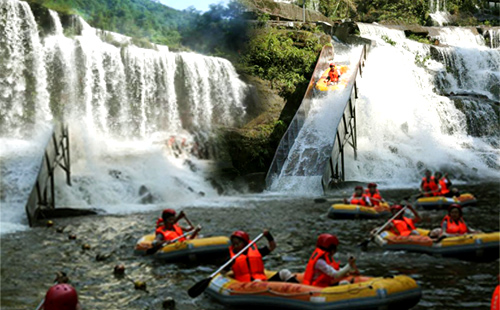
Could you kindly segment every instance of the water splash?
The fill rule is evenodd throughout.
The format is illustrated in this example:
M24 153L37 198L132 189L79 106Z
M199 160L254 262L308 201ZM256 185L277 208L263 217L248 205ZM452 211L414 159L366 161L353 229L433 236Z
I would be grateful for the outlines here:
M463 61L462 65L448 63L459 73L452 77L447 73L447 63L437 61L430 57L430 46L405 39L402 30L398 36L393 31L377 25L358 24L362 36L377 41L377 46L370 52L363 78L359 82L360 99L358 103L358 161L353 161L350 155L346 161L347 178L351 180L370 181L379 181L388 186L416 186L424 168L448 171L454 179L468 180L499 177L498 152L497 146L491 142L498 139L498 130L495 134L475 137L468 132L466 115L462 110L457 108L457 102L438 93L435 82L443 79L447 81L448 89L485 93L488 97L495 98L495 94L490 92L482 85L485 80L473 81L466 81L468 76L482 75L489 70L492 74L485 76L486 80L498 75L498 62L492 61L493 57L499 60L498 51L493 51L492 58L486 57L491 51L485 51L485 47L476 42L475 48L470 47L471 41L465 40L466 48L452 47L436 49L452 53ZM442 40L459 44L453 37L460 35L454 32L464 33L463 29L450 28L442 31ZM391 36L395 42L394 46L385 42L382 36ZM493 124L498 123L498 117L493 116ZM448 33L452 33L452 38L447 37Z
M450 16L448 12L446 10L446 0L429 0L429 8L430 14L429 14L432 19L437 25L442 26L449 24L450 20Z

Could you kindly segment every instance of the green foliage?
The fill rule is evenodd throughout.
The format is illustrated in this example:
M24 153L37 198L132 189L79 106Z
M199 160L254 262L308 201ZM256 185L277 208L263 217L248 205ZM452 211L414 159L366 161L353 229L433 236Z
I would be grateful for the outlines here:
M421 36L420 36L416 34L411 34L406 38L422 43L427 44L431 44L431 42L428 38Z
M426 67L426 63L430 58L431 60L431 55L428 55L424 56L417 53L415 56L415 64L418 66L422 67Z
M261 78L270 81L271 88L276 88L281 96L285 98L294 92L298 84L307 81L314 68L317 57L322 47L319 41L319 38L308 32L300 32L282 31L274 29L262 29L255 32L242 58L242 62L251 75L259 76Z
M393 46L397 45L396 44L396 42L391 39L387 36L386 35L382 35L381 38L387 43Z

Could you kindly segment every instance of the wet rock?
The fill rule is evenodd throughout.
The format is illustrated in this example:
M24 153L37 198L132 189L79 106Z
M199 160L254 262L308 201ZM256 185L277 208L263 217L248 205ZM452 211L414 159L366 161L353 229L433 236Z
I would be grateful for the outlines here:
M144 292L147 288L146 282L140 281L134 281L134 288L137 290L144 290Z
M162 302L163 309L166 309L170 310L175 309L175 301L172 297L168 297Z
M118 276L123 275L124 275L125 271L125 266L122 264L118 264L120 265L115 265L114 270L114 274Z
M96 256L96 261L105 261L109 259L111 257L112 253L98 253Z
M82 245L82 250L90 250L91 248L92 247L88 244L86 243Z
M139 189L140 203L146 204L150 204L154 202L154 198L153 196L147 187L143 185L141 185Z
M66 227L58 227L57 229L56 227L56 232L59 233L63 233L63 232L65 228Z

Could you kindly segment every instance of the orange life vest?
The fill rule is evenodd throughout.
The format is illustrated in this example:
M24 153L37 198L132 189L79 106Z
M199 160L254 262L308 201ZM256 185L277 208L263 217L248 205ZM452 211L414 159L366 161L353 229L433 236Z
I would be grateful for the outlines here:
M433 192L431 193L426 193L423 195L427 197L432 196L437 196L441 194L438 192L437 191L439 188L434 177L435 176L431 176L429 181L426 177L423 177L422 179L422 183L423 191L428 192Z
M163 225L159 227L155 230L156 235L161 234L163 235L164 240L168 241L176 238L184 234L183 233L182 228L176 224L173 225L173 230L170 230L165 227L165 225ZM186 241L185 237L181 237L178 241Z
M367 190L369 189L365 190L365 194L370 200L372 204L372 205L376 206L380 205L382 198L378 190L376 190L376 192L372 194L371 194L369 190ZM372 199L373 198L375 199Z
M335 279L326 274L322 273L315 279L313 279L315 272L315 266L317 261L321 258L325 260L327 264L333 267L334 269L339 270L339 263L330 258L330 256L328 252L317 247L312 254L307 264L303 279L303 284L307 285L311 285L321 287L326 287L332 285Z
M264 272L264 267L262 257L256 245L254 243L247 251L236 258L232 266L233 273L236 280L243 282L250 282L254 280L261 280L265 281L267 278ZM234 257L233 247L231 245L229 249L231 258Z
M335 67L334 69L330 69L329 73L328 73L330 80L330 81L334 82L338 82L339 74L337 69Z
M354 195L351 197L349 203L355 205L360 205L365 206L369 205L367 203L368 196L367 196L364 194L363 193L361 197L358 197Z
M412 219L405 217L401 218L403 219L396 219L392 220L393 225L394 225L397 230L397 232L395 229L391 229L391 233L392 232L396 235L406 236L410 235L412 231L416 229L415 227Z
M461 217L458 221L458 223L452 220L449 215L446 215L443 219L442 224L441 222L441 226L445 220L447 223L446 229L446 233L453 234L458 234L463 235L461 234L466 234L468 231L467 227L463 219Z
M491 310L500 310L500 285L497 285L497 286L493 294L491 302Z
M450 190L447 183L445 178L441 178L439 181L439 184L441 188L440 195L444 195L450 192Z

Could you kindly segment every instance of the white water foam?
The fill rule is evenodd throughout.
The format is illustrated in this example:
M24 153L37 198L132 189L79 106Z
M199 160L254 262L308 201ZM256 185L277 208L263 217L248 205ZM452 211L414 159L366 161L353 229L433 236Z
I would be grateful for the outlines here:
M28 4L15 0L0 1L1 14L7 14L0 19L0 57L4 57L0 74L0 93L1 99L0 130L6 149L2 153L2 234L26 227L24 205L33 185L47 139L39 139L42 132L48 136L50 130L42 131L40 127L48 127L52 118L64 119L69 126L71 151L71 166L72 187L66 186L61 170L57 172L56 205L62 207L97 208L109 213L134 212L158 207L162 203L177 204L206 196L217 196L208 179L210 162L205 159L214 153L206 151L208 143L218 126L236 126L245 114L244 99L248 88L239 78L232 64L224 59L191 53L173 53L163 46L144 49L131 45L115 46L117 42L128 41L119 35L113 45L102 41L102 37L114 36L92 28L80 18L73 32L82 29L81 34L71 38L64 36L64 30L56 12L49 11L53 23L53 32L42 40L38 35L38 28ZM32 79L26 81L23 73L33 72Z
M363 77L359 82L360 99L357 106L358 116L358 161L352 160L353 156L347 156L346 167L348 180L382 182L385 186L400 187L417 187L425 168L448 171L455 178L466 180L482 178L499 178L499 171L488 166L488 160L492 158L498 163L499 151L488 142L488 137L473 137L467 134L466 117L449 98L435 93L434 75L447 70L443 64L429 59L425 60L430 51L428 46L405 39L403 33L396 36L392 35L394 30L387 31L384 27L372 25L358 24L362 35L377 42L377 46L370 51ZM381 36L390 36L394 39L395 46L388 44ZM469 49L470 57L476 57L481 51ZM467 67L466 70L474 71L475 67ZM446 33L453 29L442 32L445 39ZM465 41L468 46L471 41Z

